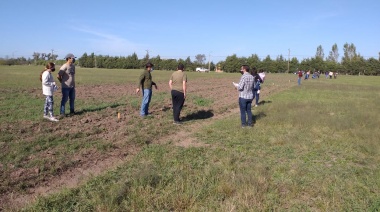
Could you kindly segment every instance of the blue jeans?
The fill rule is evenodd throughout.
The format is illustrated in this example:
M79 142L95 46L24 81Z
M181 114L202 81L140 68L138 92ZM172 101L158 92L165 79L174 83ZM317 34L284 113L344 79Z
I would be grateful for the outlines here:
M254 89L254 93L255 103L257 106L259 104L259 100L260 94L259 95L258 90ZM260 87L259 88L260 90Z
M62 88L62 97L60 109L60 114L65 114L65 105L69 98L70 112L70 113L74 113L75 110L74 109L75 91L75 89L74 87L72 88Z
M301 85L301 79L303 78L299 77L298 80L298 85Z
M252 103L252 99L248 99L240 98L239 96L239 102L241 117L241 122L242 126L252 126L252 113L251 109ZM248 115L248 120L246 120L246 118Z
M143 95L141 107L140 111L140 115L143 116L144 116L148 115L148 111L150 102L151 101L152 93L152 89L143 89Z

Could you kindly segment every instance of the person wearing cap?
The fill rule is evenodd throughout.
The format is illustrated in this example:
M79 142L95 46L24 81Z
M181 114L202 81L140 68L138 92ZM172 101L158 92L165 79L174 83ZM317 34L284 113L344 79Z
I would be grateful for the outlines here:
M65 117L65 105L69 98L70 111L70 115L74 115L75 113L75 103L74 105L75 97L75 65L74 65L76 57L71 53L70 53L66 55L65 60L66 58L66 63L61 66L57 77L58 79L61 83L62 93L62 97L60 109L60 113L61 117Z
M169 86L171 90L172 102L173 112L174 124L181 124L180 119L180 113L184 104L186 98L186 94L187 86L186 87L187 80L187 76L185 72L184 74L184 66L183 64L179 64L177 68L177 71L172 74L170 79L169 82Z
M140 112L140 116L144 117L148 115L148 110L152 95L152 86L154 85L157 90L158 88L155 82L153 82L152 78L151 71L153 71L153 66L155 66L151 63L149 61L146 65L146 69L142 72L139 78L137 87L136 92L136 94L138 94L140 90L140 86L141 87L143 96L142 99L141 107Z

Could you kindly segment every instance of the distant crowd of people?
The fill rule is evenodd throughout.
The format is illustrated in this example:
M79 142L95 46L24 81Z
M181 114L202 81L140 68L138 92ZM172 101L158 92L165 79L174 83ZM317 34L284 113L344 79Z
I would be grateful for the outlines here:
M300 70L297 72L296 73L298 77L298 85L301 85L301 81L303 76L304 76L304 80L308 80L310 76L310 70L306 71ZM328 79L328 78L333 79L331 78L337 79L338 72L327 71L325 73L325 78ZM312 79L319 79L320 77L321 72L319 71L314 71L313 76L312 74Z

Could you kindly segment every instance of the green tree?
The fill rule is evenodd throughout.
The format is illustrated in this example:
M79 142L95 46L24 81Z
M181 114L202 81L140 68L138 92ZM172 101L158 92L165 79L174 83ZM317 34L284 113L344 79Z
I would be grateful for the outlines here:
M353 75L359 74L360 72L359 67L358 56L356 52L356 48L354 44L352 42L351 44L345 43L344 46L344 55L342 59L342 63L343 67L345 73Z
M257 54L252 54L251 56L247 58L247 65L250 65L248 66L252 68L254 67L258 69L260 68L261 64L261 62Z
M284 58L283 55L279 55L276 59L275 63L274 61L275 70L272 71L275 73L285 73L287 70L287 63Z
M229 73L233 72L237 72L240 71L242 63L236 55L236 54L231 55L233 56L228 56L225 61L223 69L224 71Z
M322 57L315 57L317 58L312 58L310 61L309 67L306 69L309 70L314 71L312 70L320 71L325 69L325 64Z
M197 54L195 57L196 61L198 65L203 65L206 59L206 58L205 54Z
M344 62L352 61L356 56L357 58L356 48L354 44L352 42L351 44L345 43L344 46L344 55L342 59L343 63Z
M306 58L302 60L299 67L299 70L307 71L312 66L312 62L310 58Z
M130 66L130 68L135 69L136 69L140 68L139 61L137 54L134 52L133 54L128 57L128 61Z
M81 68L82 67L88 68L88 60L87 62L88 58L87 53L84 53L78 60L80 64Z
M265 59L262 61L262 65L263 69L267 72L275 72L276 68L274 61L271 59L270 55L267 55Z
M332 50L329 53L329 55L327 59L327 61L331 61L337 63L338 63L339 57L338 47L336 43L332 46Z
M150 59L150 60L154 65L154 69L157 70L161 70L161 61L162 61L159 55L157 56Z
M315 58L321 58L323 61L324 55L324 51L322 45L319 45L317 48L317 49L316 53Z
M289 67L290 71L290 73L292 73L296 72L296 71L299 66L299 62L297 58L295 57L293 57L290 61Z

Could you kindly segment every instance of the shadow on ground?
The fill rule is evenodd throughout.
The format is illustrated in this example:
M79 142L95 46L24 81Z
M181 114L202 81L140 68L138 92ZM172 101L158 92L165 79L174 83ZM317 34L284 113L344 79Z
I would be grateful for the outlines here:
M259 105L264 105L268 103L272 103L272 101L267 101L263 100L265 101L261 101L260 100Z
M87 109L85 108L81 110L75 112L76 115L80 115L87 112L94 112L103 110L107 108L115 108L126 104L122 104L116 103L115 104L111 104L106 106L102 106L93 108L87 108Z
M266 117L266 114L262 112L257 113L259 114L253 116L253 123L254 123L258 122L256 121L262 118Z
M183 120L181 121L188 121L192 120L205 119L213 117L214 115L212 111L213 110L206 110L208 111L202 110L200 110L195 113L189 114L181 119Z

